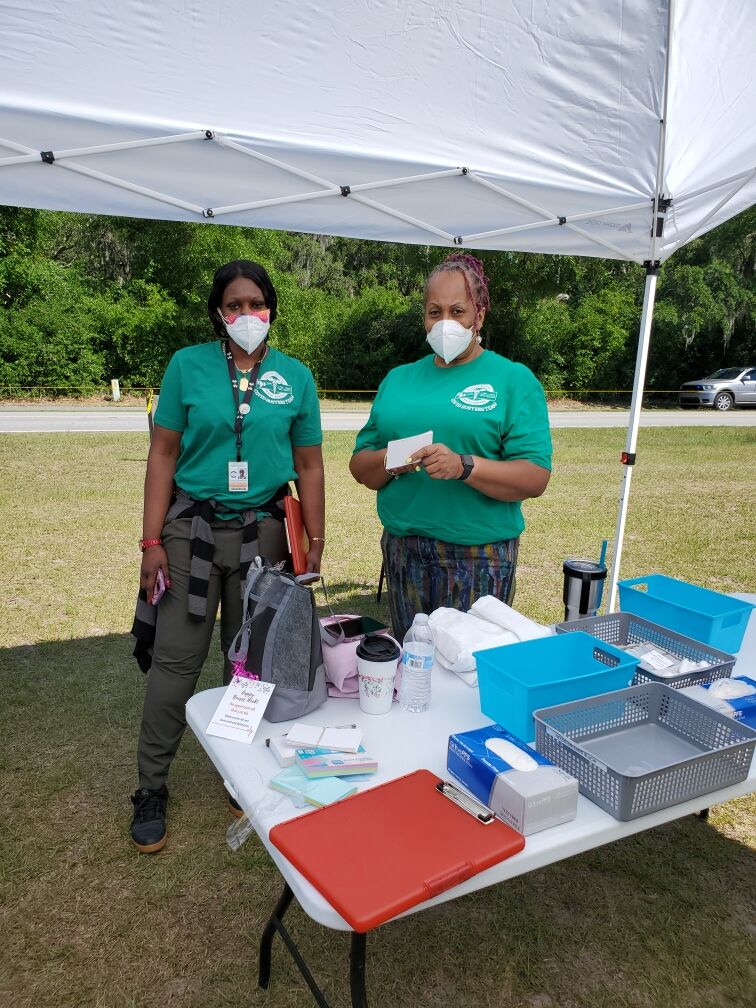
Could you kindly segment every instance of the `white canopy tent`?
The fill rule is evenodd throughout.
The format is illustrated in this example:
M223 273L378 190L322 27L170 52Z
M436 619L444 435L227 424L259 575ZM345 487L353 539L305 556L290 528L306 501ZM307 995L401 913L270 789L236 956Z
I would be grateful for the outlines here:
M162 0L158 5L141 0L36 0L32 5L0 4L3 50L0 72L0 202L10 205L272 228L401 242L607 257L647 264L647 277L615 546L609 608L614 606L652 317L657 265L680 246L756 201L756 119L753 115L756 4L747 0L478 0L326 0L292 3L281 0Z

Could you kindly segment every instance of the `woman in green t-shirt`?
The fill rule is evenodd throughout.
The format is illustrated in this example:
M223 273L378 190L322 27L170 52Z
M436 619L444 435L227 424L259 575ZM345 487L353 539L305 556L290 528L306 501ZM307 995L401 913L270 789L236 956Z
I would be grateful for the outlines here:
M394 368L381 383L367 423L358 436L349 468L357 481L377 491L378 514L385 529L381 541L394 632L401 640L417 612L429 613L442 605L466 611L478 597L489 594L510 603L514 592L518 540L524 526L520 502L542 495L550 479L551 442L544 390L529 368L483 348L480 333L489 305L488 282L481 262L472 256L456 252L435 268L426 281L424 324L433 353L415 362ZM385 468L388 442L432 431L432 444L415 451L405 466L390 471Z
M247 260L237 260L217 269L208 301L208 314L215 340L179 349L170 360L161 385L145 480L140 595L133 632L137 639L135 654L148 677L138 748L139 787L133 797L132 839L142 852L161 850L166 838L167 775L185 727L185 703L191 697L209 649L219 603L221 608L221 646L225 660L225 682L232 677L226 652L242 621L242 586L249 566L259 554L271 565L288 557L281 505L291 480L296 480L309 545L307 571L319 572L324 543L324 478L319 404L312 374L301 362L268 345L267 336L277 314L277 293L264 267ZM165 591L156 609L149 602L163 583Z

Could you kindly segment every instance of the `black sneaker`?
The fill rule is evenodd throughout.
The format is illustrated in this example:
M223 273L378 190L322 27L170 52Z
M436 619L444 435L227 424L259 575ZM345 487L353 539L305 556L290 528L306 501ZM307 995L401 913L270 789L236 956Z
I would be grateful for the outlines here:
M231 812L236 818L240 818L244 815L244 811L240 804L229 794L227 794L229 808Z
M134 815L130 829L132 840L141 852L150 853L159 851L165 844L167 839L166 824L166 807L169 793L167 788L164 784L160 789L139 788L130 798L134 806Z

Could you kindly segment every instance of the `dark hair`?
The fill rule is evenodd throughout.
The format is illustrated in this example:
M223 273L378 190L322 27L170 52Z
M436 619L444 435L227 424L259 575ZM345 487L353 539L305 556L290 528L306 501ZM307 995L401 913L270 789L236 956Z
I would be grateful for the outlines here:
M446 272L461 272L469 296L476 310L476 317L482 311L486 311L490 306L490 299L488 285L489 281L485 274L483 263L472 255L459 252L451 254L433 269L426 280L425 289L426 299L428 284L435 275Z
M237 277L244 277L254 282L261 290L267 307L270 311L270 324L275 321L277 314L277 293L265 268L259 264L249 260L235 260L220 267L216 270L208 300L208 315L217 337L221 339L227 339L226 329L218 314L224 292L228 285Z

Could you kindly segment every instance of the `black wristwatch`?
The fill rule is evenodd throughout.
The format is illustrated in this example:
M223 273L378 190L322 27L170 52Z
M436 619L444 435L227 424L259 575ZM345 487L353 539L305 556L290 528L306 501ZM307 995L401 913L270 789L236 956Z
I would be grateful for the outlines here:
M463 466L463 470L461 474L457 479L461 481L466 481L474 469L474 463L472 455L468 454L460 454L459 456Z

